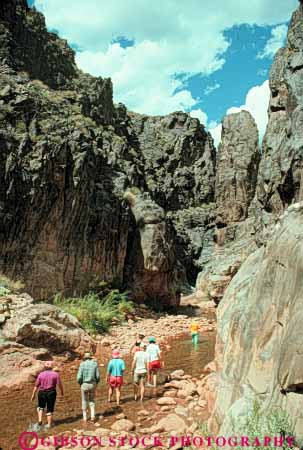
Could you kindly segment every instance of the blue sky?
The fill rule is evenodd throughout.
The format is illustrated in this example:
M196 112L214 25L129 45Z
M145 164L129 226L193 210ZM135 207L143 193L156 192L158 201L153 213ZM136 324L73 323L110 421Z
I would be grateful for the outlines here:
M123 101L129 109L142 113L159 115L179 110L191 111L191 115L199 118L211 131L217 143L220 133L220 122L226 112L235 112L241 109L248 109L255 117L260 133L263 134L266 124L268 97L269 99L268 74L275 51L285 43L287 25L292 13L298 5L298 0L251 0L247 2L240 0L213 0L209 1L191 0L184 2L177 0L104 0L29 0L29 5L33 4L45 14L47 26L69 41L76 50L76 60L81 69L97 76L111 76L114 84L114 101Z

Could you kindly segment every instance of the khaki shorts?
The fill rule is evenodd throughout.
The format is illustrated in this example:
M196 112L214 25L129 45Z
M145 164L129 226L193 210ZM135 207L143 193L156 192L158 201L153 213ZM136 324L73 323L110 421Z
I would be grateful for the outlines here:
M147 374L148 373L136 373L135 371L134 375L134 379L133 380L134 384L139 384L141 380L145 381Z

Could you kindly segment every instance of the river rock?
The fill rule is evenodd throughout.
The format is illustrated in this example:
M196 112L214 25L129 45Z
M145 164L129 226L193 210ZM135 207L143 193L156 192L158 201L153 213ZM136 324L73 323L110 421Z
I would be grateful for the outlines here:
M188 410L182 406L181 407L180 405L175 408L175 412L178 416L179 415L187 417L188 415Z
M173 380L179 380L183 378L181 377L183 377L185 373L184 370L180 369L174 371L170 374L170 378Z
M166 412L171 411L173 405L169 406L163 405L165 406L161 406L161 408L160 408L162 412Z
M169 397L163 397L157 400L157 404L162 406L166 405L170 406L171 405L176 405L176 401L173 398Z
M146 410L141 410L136 414L139 416L149 416L150 414L150 412Z
M176 414L169 414L169 415L159 421L157 425L159 428L163 428L165 432L170 432L176 430L177 430L176 434L180 435L186 431L186 425L185 421Z
M119 432L127 432L132 431L136 428L135 427L134 423L127 419L121 419L116 421L115 421L111 427L112 430Z

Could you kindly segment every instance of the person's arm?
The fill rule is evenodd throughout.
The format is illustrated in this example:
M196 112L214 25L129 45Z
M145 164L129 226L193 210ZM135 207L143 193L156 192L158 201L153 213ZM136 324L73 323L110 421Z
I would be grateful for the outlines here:
M77 382L81 385L83 382L83 368L81 364L80 364L77 375Z
M149 369L149 359L147 354L145 354L144 363L145 363L145 367L148 373Z
M35 398L36 392L37 392L39 387L41 383L40 378L40 374L39 374L35 383L35 385L32 393L31 400L32 402Z
M98 384L100 380L100 374L98 365L96 362L95 375L96 383Z
M159 346L158 347L158 354L161 367L164 368L164 361L162 357L162 353Z
M107 371L106 380L108 382L110 377L111 371L111 362L109 362L107 367Z
M157 347L157 348L159 359L161 359L161 357L162 353L160 348L158 344Z
M134 372L136 363L136 354L135 354L132 362L131 371Z
M58 385L62 396L64 396L63 386L59 373L58 375Z
M31 400L32 401L34 401L36 393L38 389L38 388L39 387L35 386L32 393Z
M131 354L134 353L134 348L135 350L136 343L135 343L131 346L130 351Z
M122 373L123 375L126 368L124 360L122 360Z

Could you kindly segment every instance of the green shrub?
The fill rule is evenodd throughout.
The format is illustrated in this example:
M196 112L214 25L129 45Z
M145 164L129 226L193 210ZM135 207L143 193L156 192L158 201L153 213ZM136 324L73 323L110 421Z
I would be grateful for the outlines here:
M106 332L114 321L123 321L126 314L131 313L134 309L134 304L128 300L127 293L121 293L116 289L110 290L107 286L98 293L91 292L83 297L77 298L62 298L61 295L56 295L53 303L66 312L76 317L84 328L85 329L90 332Z
M247 436L251 445L257 437L261 445L256 445L244 446L248 449L267 450L270 448L274 448L274 443L273 438L281 436L284 437L284 441L287 437L294 437L294 426L288 414L282 409L278 407L265 411L261 409L261 404L257 401L255 401L252 410L247 415L245 422L241 424L233 422L230 436ZM207 423L203 422L198 422L198 429L196 434L205 437L212 437L211 442L213 444L207 447L211 450L218 448L215 443L213 434L209 431ZM265 436L272 437L272 442L266 446L262 446L263 440ZM289 449L290 447L286 441L284 445L277 448L281 449ZM235 446L234 450L243 450L242 446ZM190 446L189 449L193 450L197 447Z
M5 296L10 294L10 290L5 287L0 285L0 296Z
M243 435L248 436L251 443L257 438L260 440L261 445L257 446L250 446L249 449L268 450L268 446L262 446L262 443L264 436L275 437L275 436L294 437L294 426L288 414L282 408L278 407L270 408L272 409L266 411L262 410L260 403L256 400L254 401L253 407L248 416L245 423L240 431ZM289 448L287 441L285 444L278 448ZM235 426L234 424L234 429L238 429Z

